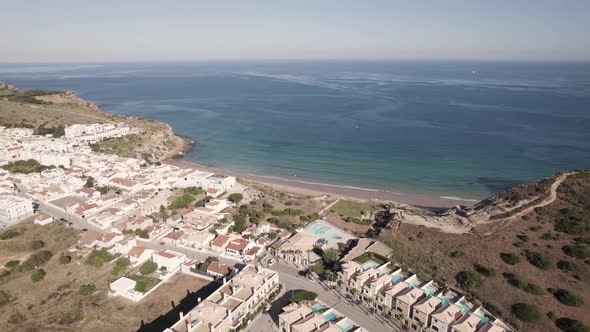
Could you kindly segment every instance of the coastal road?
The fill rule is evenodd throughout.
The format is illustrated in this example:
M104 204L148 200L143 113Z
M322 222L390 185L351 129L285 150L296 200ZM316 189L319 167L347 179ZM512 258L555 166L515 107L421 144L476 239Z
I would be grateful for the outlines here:
M299 270L293 266L280 263L275 263L274 265L267 268L278 273L280 283L283 284L283 289L277 299L288 292L301 289L316 292L319 300L336 309L343 315L351 319L369 331L402 331L389 320L371 313L364 306L354 304L348 299L338 290L331 289L326 285L318 280L311 280L298 274ZM138 239L137 243L156 250L164 250L168 249L182 253L191 259L196 259L203 261L210 256L214 256L218 258L220 262L232 265L238 263L243 263L242 261L213 252L194 249L165 244L165 245L160 244L160 240L152 241ZM277 302L281 305L276 305L271 308L271 315L262 313L249 325L249 331L278 331L277 316L281 308L286 302ZM270 257L270 255L262 259L264 266Z

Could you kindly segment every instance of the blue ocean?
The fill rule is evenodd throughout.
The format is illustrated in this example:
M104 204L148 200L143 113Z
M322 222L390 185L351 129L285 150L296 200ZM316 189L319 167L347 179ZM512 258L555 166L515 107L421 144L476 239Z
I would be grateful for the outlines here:
M268 62L189 62L167 63L59 64L0 64L0 80L24 88L75 90L80 97L99 104L108 112L150 118L169 123L176 133L189 137L197 142L188 157L201 164L239 172L316 182L411 193L479 199L516 184L538 180L556 172L590 167L590 63L394 62Z

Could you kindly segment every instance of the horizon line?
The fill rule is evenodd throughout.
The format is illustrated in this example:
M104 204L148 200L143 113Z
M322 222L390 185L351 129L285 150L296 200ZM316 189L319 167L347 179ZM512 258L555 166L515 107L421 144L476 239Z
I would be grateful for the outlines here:
M246 59L172 59L118 60L76 60L22 61L6 61L0 60L0 64L8 65L13 64L108 64L147 63L243 63L266 62L372 62L377 63L382 62L403 62L442 63L470 62L477 63L572 63L581 64L590 63L590 59L506 59L502 58L498 59L470 59L466 58L446 59L421 59L399 58L322 58L312 59L314 58L265 58L253 59L248 58Z

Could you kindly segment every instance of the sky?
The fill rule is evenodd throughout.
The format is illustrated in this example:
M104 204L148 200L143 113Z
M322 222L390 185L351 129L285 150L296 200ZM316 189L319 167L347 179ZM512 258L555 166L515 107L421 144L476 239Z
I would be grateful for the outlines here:
M558 0L436 0L432 1L358 0L286 0L166 1L104 0L98 1L68 0L0 0L0 20L3 31L0 35L0 62L75 62L217 60L262 60L266 59L309 60L317 59L368 60L408 59L414 60L590 61L590 1Z

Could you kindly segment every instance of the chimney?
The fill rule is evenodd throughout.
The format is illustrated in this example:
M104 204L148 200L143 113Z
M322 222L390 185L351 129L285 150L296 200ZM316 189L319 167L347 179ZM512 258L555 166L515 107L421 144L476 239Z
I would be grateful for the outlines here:
M226 277L224 277L223 280L223 284L225 284L227 280L226 281Z
M198 297L197 299L197 303L198 305L201 301L201 297Z
M210 332L214 332L214 328L212 323L210 323L208 324L209 330Z
M179 311L179 315L180 319L178 320L182 320L184 317L182 310L180 313Z

